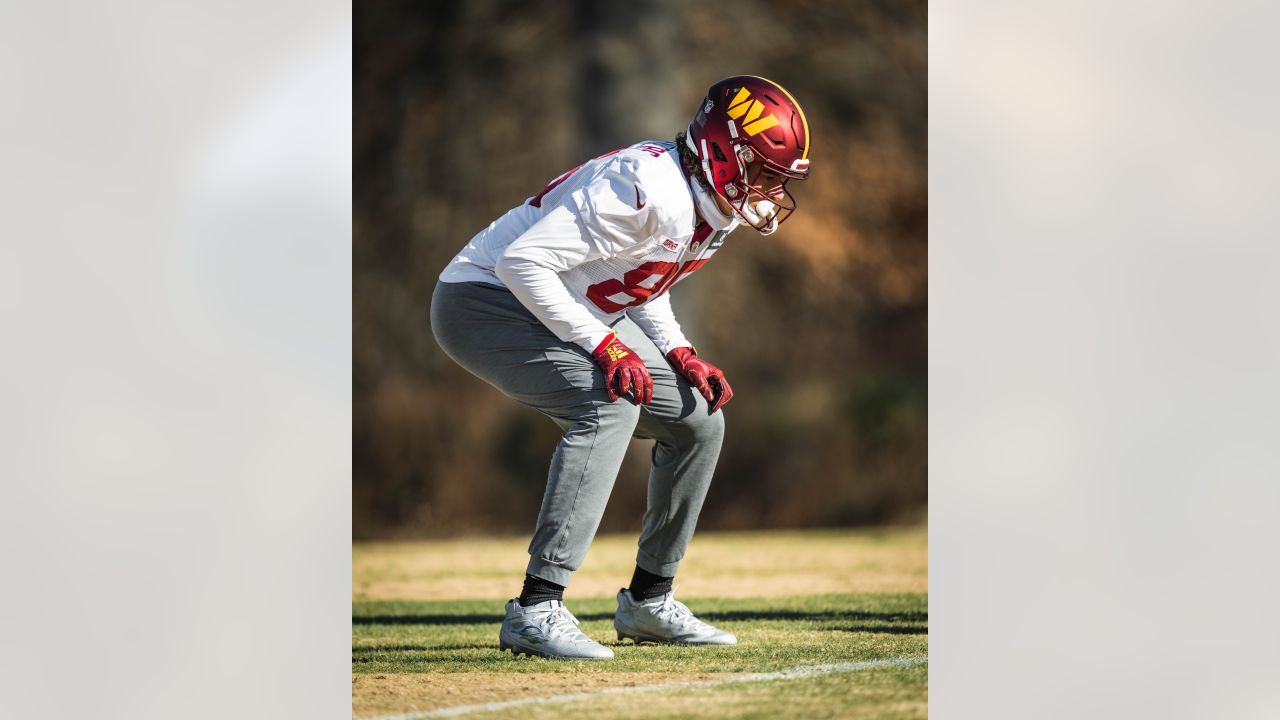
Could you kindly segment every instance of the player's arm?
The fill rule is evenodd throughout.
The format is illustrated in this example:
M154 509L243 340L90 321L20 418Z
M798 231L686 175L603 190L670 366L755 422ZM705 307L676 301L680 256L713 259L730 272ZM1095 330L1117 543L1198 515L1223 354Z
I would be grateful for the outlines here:
M645 304L628 310L627 314L654 342L672 366L694 386L706 399L712 412L718 410L734 396L722 370L697 356L696 350L683 334L671 308L669 292Z
M628 308L626 313L653 342L664 355L676 348L692 345L684 335L672 309L669 292L665 292L661 295L640 306Z
M646 214L620 201L617 196L619 187L635 188L624 176L607 173L596 187L590 188L572 201L553 208L523 235L510 244L495 266L495 272L513 294L547 327L561 340L577 344L589 353L605 371L608 390L611 400L634 389L634 401L646 403L652 398L652 381L640 358L619 340L609 327L594 316L588 308L576 301L565 286L559 274L586 261L614 254L648 238L650 220Z
M612 331L587 308L574 299L558 274L591 259L594 249L578 216L564 206L558 206L550 211L527 231L508 246L495 265L495 272L511 292L554 334L563 341L576 344L592 353Z

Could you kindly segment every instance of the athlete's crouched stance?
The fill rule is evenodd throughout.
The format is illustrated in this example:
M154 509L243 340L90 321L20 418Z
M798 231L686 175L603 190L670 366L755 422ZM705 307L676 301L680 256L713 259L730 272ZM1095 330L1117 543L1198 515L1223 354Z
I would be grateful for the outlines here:
M439 345L460 365L514 399L549 416L564 432L553 456L520 596L508 602L500 634L500 649L551 658L608 660L614 652L584 635L562 596L594 537L631 437L655 439L642 531L631 585L619 591L615 626L619 639L690 644L736 644L735 636L699 620L672 595L672 581L691 538L714 471L725 431L723 407L734 395L723 371L697 354L674 318L667 290L706 263L740 223L768 235L795 210L786 182L808 177L808 128L801 109L784 89L762 77L738 76L713 84L689 128L673 142L648 141L602 156L566 173L475 236L442 273L431 303L431 324Z

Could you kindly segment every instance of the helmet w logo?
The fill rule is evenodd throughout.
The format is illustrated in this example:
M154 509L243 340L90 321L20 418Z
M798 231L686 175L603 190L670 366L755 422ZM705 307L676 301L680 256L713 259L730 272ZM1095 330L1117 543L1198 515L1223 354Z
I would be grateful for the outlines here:
M743 131L749 136L753 136L765 130L779 125L780 121L771 113L761 117L764 107L760 101L751 98L751 94L746 87L742 87L726 109L726 114L732 119L737 120L741 118Z

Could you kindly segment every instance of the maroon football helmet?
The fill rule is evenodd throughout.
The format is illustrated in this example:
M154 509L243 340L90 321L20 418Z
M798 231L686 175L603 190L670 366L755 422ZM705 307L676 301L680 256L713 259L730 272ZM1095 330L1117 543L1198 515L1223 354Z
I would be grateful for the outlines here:
M711 86L686 135L686 143L699 159L703 174L710 188L727 202L745 222L764 234L772 233L795 210L796 202L785 186L790 179L803 180L809 176L809 127L803 111L790 93L772 81L757 76L734 76L719 81Z

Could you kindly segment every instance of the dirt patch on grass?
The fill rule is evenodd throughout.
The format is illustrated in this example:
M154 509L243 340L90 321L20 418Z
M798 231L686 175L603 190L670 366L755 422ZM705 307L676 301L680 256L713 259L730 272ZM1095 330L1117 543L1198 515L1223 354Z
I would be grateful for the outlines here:
M928 549L925 527L860 531L795 531L744 533L699 533L694 539L677 577L679 597L745 597L854 592L927 592ZM359 543L353 546L353 593L356 600L508 599L519 592L527 559L527 538L477 539L391 543ZM575 575L567 596L576 598L611 597L629 581L635 562L636 538L628 535L598 536L582 568Z
M731 674L689 673L612 672L584 673L579 672L515 673L476 672L437 674L353 674L352 694L353 714L357 717L366 717L531 697L537 697L610 688L731 677Z

